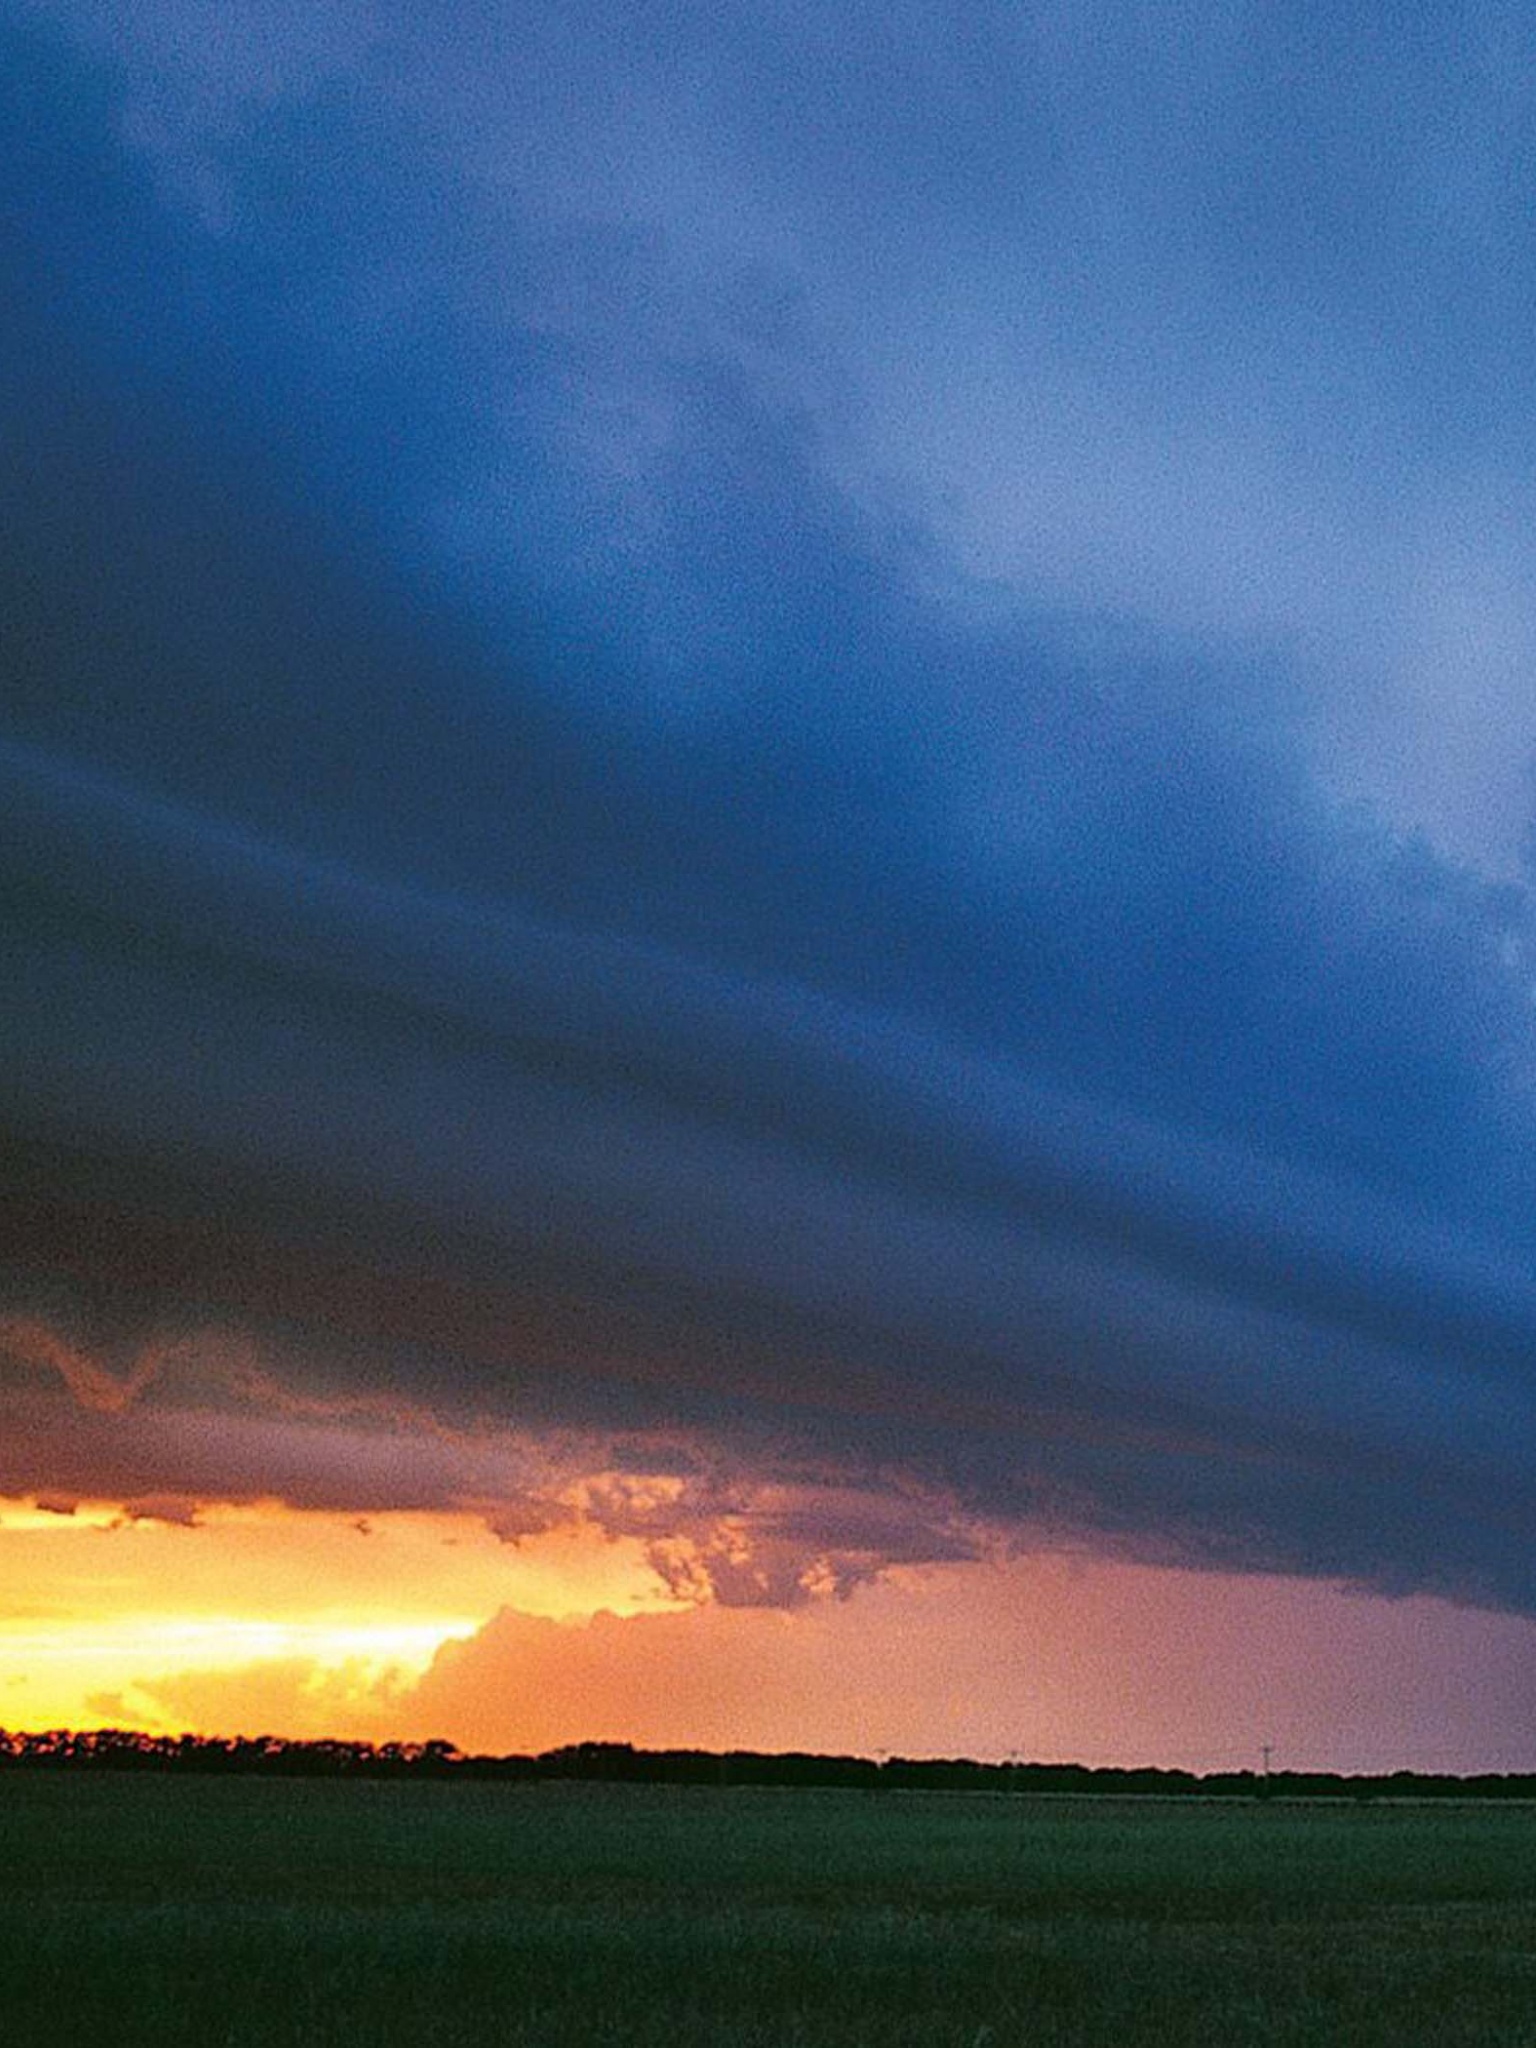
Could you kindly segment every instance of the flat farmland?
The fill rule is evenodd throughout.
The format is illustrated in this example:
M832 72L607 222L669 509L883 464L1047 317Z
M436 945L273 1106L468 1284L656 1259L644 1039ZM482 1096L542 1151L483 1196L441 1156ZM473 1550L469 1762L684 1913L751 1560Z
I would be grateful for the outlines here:
M12 1771L0 1776L0 2041L147 2048L277 2048L277 2044L412 2044L412 2048L593 2048L604 2043L670 2048L1046 2048L1046 2044L1352 2044L1536 2044L1536 1808L1517 1803L1301 1803L449 1782L279 1781Z

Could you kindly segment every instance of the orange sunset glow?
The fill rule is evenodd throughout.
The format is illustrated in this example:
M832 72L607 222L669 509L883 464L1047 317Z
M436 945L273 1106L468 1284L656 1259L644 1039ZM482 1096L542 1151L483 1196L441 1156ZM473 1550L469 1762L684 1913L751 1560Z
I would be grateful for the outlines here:
M0 1726L116 1725L154 1732L451 1740L467 1749L532 1752L582 1738L681 1746L1148 1761L1202 1770L1250 1766L1266 1741L1295 1768L1471 1767L1464 1729L1513 1769L1526 1754L1536 1626L1420 1598L1392 1601L1302 1580L1198 1574L1059 1554L896 1569L844 1599L814 1593L792 1610L680 1597L633 1538L607 1536L586 1522L506 1543L470 1513L387 1513L355 1518L262 1505L212 1506L178 1521L100 1501L61 1505L18 1498L0 1507Z
M16 1727L93 1724L105 1720L167 1732L197 1731L200 1717L185 1705L203 1684L246 1686L288 1732L311 1732L335 1719L375 1726L387 1700L422 1675L444 1642L470 1635L504 1604L538 1617L641 1612L666 1596L636 1543L569 1528L513 1546L498 1540L479 1518L467 1514L393 1513L351 1517L286 1509L275 1503L209 1507L179 1519L99 1501L56 1506L22 1499L0 1504L0 1723ZM284 1691L272 1698L272 1672L285 1673Z

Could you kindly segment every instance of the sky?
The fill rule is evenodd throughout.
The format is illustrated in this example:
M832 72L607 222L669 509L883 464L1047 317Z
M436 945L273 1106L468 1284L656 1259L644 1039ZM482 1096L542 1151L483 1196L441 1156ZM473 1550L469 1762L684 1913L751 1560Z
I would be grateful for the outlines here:
M449 13L380 0L21 0L0 20L0 367L0 1723L439 1737L500 1750L589 1738L1187 1765L1536 1770L1536 688L1535 28L1516 5L1122 5L460 4Z

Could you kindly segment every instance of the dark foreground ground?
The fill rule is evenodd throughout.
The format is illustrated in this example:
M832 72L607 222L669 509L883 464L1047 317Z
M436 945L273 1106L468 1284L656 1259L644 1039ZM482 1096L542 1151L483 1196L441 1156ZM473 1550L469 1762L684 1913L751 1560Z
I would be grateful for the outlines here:
M500 2048L703 2048L1000 2048L1095 2042L1119 2048L1312 2043L1536 2046L1536 1809L1525 1805L1301 1804L585 1786L172 1780L41 1773L0 1777L0 2041L147 2048L275 2048L275 2043Z

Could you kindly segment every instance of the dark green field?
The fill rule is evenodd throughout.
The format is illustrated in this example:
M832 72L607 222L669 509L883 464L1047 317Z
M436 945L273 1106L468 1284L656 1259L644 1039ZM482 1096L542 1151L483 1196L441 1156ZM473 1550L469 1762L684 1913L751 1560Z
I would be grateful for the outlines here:
M1305 1804L475 1784L198 1781L55 1772L0 1775L0 2041L144 2048L273 2048L273 2044L463 2044L481 2048L593 2048L598 2044L1003 2048L1003 2044L1437 2044L1536 2044L1536 1809L1521 1805Z

